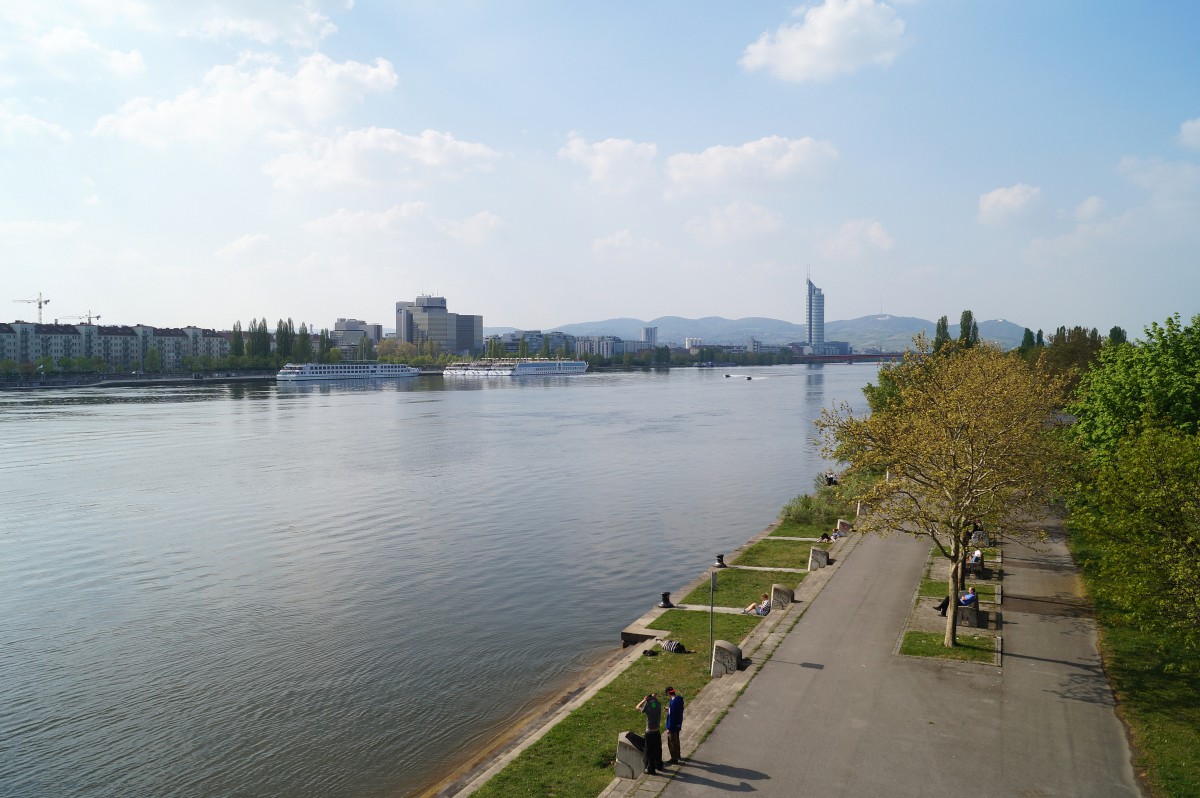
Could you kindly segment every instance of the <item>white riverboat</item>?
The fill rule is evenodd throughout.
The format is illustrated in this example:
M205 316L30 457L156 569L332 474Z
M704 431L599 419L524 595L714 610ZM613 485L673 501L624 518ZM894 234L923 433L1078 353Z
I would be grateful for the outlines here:
M500 358L463 363L456 363L447 365L443 373L445 377L511 377L577 375L587 371L587 363L583 361L535 359L518 359Z
M420 372L418 368L403 364L380 363L373 361L345 361L331 364L306 363L302 364L288 363L278 373L276 377L277 381L318 381L323 380L338 381L416 377Z

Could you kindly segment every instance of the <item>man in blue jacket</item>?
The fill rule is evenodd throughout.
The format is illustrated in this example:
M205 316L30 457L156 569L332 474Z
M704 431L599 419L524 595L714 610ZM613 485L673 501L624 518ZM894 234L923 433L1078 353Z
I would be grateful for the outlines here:
M678 764L681 758L679 737L683 720L684 700L681 695L677 694L673 687L668 686L665 691L669 699L667 707L666 727L668 747L671 759L665 764L672 765Z

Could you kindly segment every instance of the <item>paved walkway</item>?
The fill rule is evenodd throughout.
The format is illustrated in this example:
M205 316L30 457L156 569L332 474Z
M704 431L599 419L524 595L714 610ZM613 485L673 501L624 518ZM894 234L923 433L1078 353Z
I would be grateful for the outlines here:
M930 547L908 536L863 539L710 736L679 769L662 794L671 798L751 792L764 796L971 796L1140 796L1130 762L1130 752L1096 653L1094 626L1080 596L1078 579L1060 536L1034 552L1009 543L1004 553L1003 667L916 659L894 655Z

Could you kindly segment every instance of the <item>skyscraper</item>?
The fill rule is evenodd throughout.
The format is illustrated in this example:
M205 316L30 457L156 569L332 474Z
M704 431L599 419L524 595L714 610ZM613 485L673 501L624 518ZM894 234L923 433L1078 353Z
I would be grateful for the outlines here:
M808 345L815 349L824 345L824 305L823 292L812 283L811 279L806 279L807 289L806 310Z

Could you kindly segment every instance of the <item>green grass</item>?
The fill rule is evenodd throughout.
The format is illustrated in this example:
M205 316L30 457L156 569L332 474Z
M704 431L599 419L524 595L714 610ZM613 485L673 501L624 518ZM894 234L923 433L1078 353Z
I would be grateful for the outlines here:
M944 580L935 580L926 578L922 580L919 593L919 597L944 598L947 594L948 581ZM975 587L980 601L985 602L995 602L996 586L985 582L977 582L967 578L967 587Z
M943 644L944 634L940 632L930 632L910 631L905 634L900 651L903 655L990 663L994 661L995 644L993 638L984 636L956 635L956 648L946 648Z
M1135 750L1135 768L1142 771L1155 796L1200 796L1200 651L1188 648L1168 633L1133 624L1108 598L1112 585L1100 568L1101 553L1083 533L1072 529L1069 540L1074 558L1082 570L1089 594L1095 606L1099 631L1099 646L1106 670L1118 698L1117 710L1129 727Z
M752 602L759 602L762 593L769 593L772 584L779 583L795 589L805 574L776 571L754 571L729 568L717 571L717 586L714 597L715 606L744 608ZM710 587L706 581L678 602L687 605L708 605L710 598Z
M819 538L822 532L831 532L834 524L808 523L803 524L788 520L784 520L771 532L771 536L794 537L806 537Z
M767 538L753 545L740 554L732 564L758 567L807 568L811 543L798 541L772 540Z
M653 627L670 631L672 639L682 640L689 654L662 653L652 658L642 657L546 734L474 794L482 798L543 798L595 798L613 778L617 734L624 731L643 731L644 720L634 707L647 692L657 692L662 698L665 687L671 685L689 700L708 682L708 615L684 611L667 611L655 622ZM761 619L754 616L715 615L714 637L740 644Z

